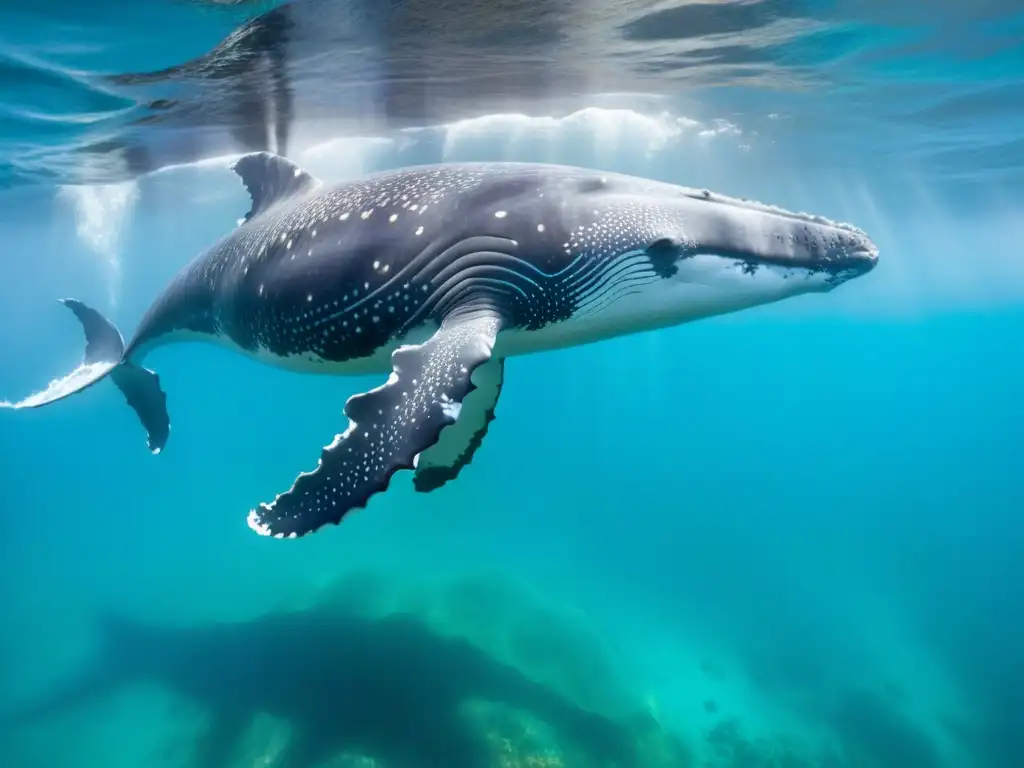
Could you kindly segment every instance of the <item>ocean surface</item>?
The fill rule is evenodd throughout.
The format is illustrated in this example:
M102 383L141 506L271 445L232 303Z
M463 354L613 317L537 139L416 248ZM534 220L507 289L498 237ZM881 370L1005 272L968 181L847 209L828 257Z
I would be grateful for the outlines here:
M605 768L1021 768L1024 750L1024 9L1009 0L909 3L874 0L469 0L237 2L41 2L0 7L0 400L17 400L79 364L83 344L78 323L55 299L74 296L103 311L128 334L174 272L244 217L250 202L229 164L244 151L275 149L328 181L419 162L496 159L553 161L637 174L847 220L869 231L882 252L874 272L838 289L682 326L509 361L497 417L473 463L439 492L416 494L406 474L341 524L293 542L258 537L245 525L248 509L288 487L344 425L344 400L381 383L380 377L328 378L287 373L203 344L166 347L146 361L160 372L175 429L166 451L154 458L122 397L109 382L41 411L0 411L0 765L4 768Z

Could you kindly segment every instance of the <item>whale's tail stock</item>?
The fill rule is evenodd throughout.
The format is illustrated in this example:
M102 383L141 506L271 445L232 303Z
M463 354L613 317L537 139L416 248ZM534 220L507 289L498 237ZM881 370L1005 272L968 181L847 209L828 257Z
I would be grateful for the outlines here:
M15 409L38 408L58 401L85 390L109 375L138 416L148 434L149 449L158 454L166 444L170 428L165 395L161 388L157 374L126 359L124 340L116 326L99 312L75 299L61 299L62 303L72 310L82 324L86 339L85 355L82 363L68 375L52 381L45 389L17 402L0 401L0 408Z

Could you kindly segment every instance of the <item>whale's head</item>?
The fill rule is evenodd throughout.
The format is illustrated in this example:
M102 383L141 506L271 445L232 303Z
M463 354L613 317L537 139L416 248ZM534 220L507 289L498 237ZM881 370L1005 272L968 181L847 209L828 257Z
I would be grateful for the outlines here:
M666 256L674 254L678 263L705 255L731 262L743 274L754 277L762 270L804 283L807 291L827 291L873 270L878 260L878 248L864 231L852 225L834 221L812 214L790 212L780 208L751 201L714 194L708 191L676 188L661 202L663 235L648 246L651 251L663 250Z
M621 273L639 282L643 269L662 280L644 282L644 299L640 307L658 324L681 321L773 302L800 294L826 292L872 271L878 262L878 249L866 233L854 226L810 214L794 213L769 205L716 194L708 191L608 174L580 181L565 224L579 242L601 238L601 248L609 259L622 263Z

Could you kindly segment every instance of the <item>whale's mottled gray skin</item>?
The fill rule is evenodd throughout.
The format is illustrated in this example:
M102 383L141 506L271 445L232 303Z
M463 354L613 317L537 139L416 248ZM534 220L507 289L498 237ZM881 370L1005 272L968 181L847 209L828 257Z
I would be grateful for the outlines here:
M78 301L65 301L85 326L88 343L84 365L43 392L7 407L37 407L67 397L110 374L148 429L151 450L161 451L170 432L164 396L157 376L140 365L153 348L180 339L203 339L226 345L267 362L299 370L334 374L392 372L384 386L350 398L344 408L350 424L323 452L318 469L300 475L290 490L249 512L250 527L263 534L294 538L335 522L385 488L396 470L414 468L416 488L427 492L452 478L471 459L494 415L507 357L662 327L834 287L873 269L878 250L864 232L850 225L646 179L565 166L506 163L422 166L387 172L328 187L281 157L259 152L240 159L235 166L254 203L243 224L182 270L148 311L126 347L114 325Z

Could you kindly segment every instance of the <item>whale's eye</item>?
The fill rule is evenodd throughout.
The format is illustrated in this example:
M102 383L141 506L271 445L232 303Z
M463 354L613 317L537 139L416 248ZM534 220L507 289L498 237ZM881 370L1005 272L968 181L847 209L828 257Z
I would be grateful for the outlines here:
M679 249L679 243L670 237L662 237L655 240L649 244L647 250L652 256L655 254L665 254L665 255L677 253Z

